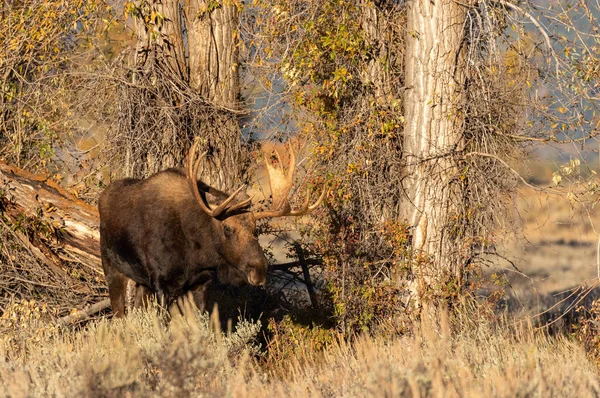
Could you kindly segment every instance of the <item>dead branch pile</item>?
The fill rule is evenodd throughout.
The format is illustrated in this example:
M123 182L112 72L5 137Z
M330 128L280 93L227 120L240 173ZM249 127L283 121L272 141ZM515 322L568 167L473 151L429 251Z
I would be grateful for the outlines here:
M77 199L45 176L32 174L13 166L0 163L0 310L2 314L13 300L28 299L46 303L56 316L62 316L77 308L81 308L106 298L107 294L100 262L99 251L98 214L95 208Z

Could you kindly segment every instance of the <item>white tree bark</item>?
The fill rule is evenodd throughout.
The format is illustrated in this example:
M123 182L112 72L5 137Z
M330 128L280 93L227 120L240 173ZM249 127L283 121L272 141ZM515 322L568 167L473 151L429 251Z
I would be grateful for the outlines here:
M405 214L413 228L412 246L418 258L425 261L416 261L414 269L422 288L431 288L449 276L460 277L461 269L456 248L451 237L452 214L455 204L451 202L451 180L457 176L457 166L451 153L461 141L464 118L461 108L463 100L464 70L462 47L466 14L465 8L452 0L408 0L407 5L407 45L405 59L405 84L406 88L404 101L406 118L404 148L409 177L405 181L404 188L408 198Z

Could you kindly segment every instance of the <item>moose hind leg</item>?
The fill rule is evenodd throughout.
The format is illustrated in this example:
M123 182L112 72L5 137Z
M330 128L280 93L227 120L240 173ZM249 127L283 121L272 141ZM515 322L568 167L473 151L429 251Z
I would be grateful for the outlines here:
M112 312L113 312L114 317L120 318L125 316L125 308L126 294L128 279L125 275L114 269L111 269L105 274L108 286Z

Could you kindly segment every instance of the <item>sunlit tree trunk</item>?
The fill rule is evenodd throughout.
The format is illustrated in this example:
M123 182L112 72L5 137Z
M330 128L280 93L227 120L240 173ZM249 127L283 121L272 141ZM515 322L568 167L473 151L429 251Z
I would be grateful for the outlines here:
M202 176L211 184L227 191L240 182L243 162L245 157L241 143L242 136L235 112L239 110L239 100L240 92L238 66L239 24L238 3L234 1L223 1L219 2L200 0L188 0L185 5L186 24L187 28L190 78L190 85L201 93L204 98L219 108L233 111L227 119L211 126L201 126L200 136L206 139L205 147L213 158L203 164Z
M188 30L189 50L190 84L202 93L206 99L226 108L237 109L239 95L238 52L238 44L239 40L238 31L239 20L238 13L238 6L232 1L223 1L213 8L211 1L199 0L187 0L186 5L186 22Z
M160 55L161 59L170 67L172 73L178 76L185 81L189 80L185 56L185 51L183 38L182 19L182 13L180 1L176 0L154 0L149 2L151 9L164 17L164 19L156 19L148 21L137 19L136 24L136 28L138 36L138 41L137 52L138 60L146 64L153 59L145 59L146 57L151 58ZM155 28L157 32L152 32Z
M452 238L453 209L458 203L451 203L452 182L457 176L457 165L452 153L461 142L464 116L461 110L463 100L464 70L463 43L466 12L464 7L452 0L408 0L407 5L407 39L405 57L405 81L404 114L406 118L404 148L404 158L408 166L404 188L407 195L406 215L413 228L412 246L417 259L414 263L413 270L419 283L418 288L421 295L441 288L449 279L460 280L461 274L460 253Z

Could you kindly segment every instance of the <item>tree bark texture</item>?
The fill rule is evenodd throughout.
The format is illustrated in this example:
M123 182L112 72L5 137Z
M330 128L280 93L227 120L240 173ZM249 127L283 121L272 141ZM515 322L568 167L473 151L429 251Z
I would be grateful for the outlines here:
M202 97L219 108L235 111L239 111L239 98L240 92L238 67L239 57L239 20L237 3L231 0L226 0L218 2L202 0L186 0L184 8L188 39L188 61L191 87L198 91ZM240 183L244 161L247 157L241 144L242 136L237 118L234 112L230 118L208 125L199 126L199 134L204 142L204 150L208 151L209 156L203 163L199 173L205 181L219 189L229 191Z
M188 84L189 78L183 35L182 12L180 1L172 0L151 0L140 4L142 10L135 20L135 24L137 39L133 62L132 83L144 85L147 81L140 77L141 75L150 76L150 82L159 79L172 81L174 86L184 86ZM146 150L144 162L140 162L132 149L136 144L137 136L128 136L125 152L125 176L135 176L141 163L146 176L167 167L177 166L177 155L164 150L158 151L158 154L151 150ZM154 128L158 130L156 136L161 148L171 148L180 134L184 133L173 123L158 122ZM181 106L181 101L175 100L176 96L168 96L164 98L153 98L154 103L145 105L168 109ZM132 125L140 122L145 115L135 114L130 116ZM160 120L169 120L169 117L156 117Z
M397 41L399 33L396 27L392 26L390 19L385 16L380 4L372 0L360 0L361 10L360 22L364 34L365 44L369 49L369 59L367 67L361 79L372 87L374 99L378 107L394 112L400 107L402 95L400 89L402 84L399 76L394 76L393 71L401 70L403 60L396 57L393 49L397 44L390 46L391 41ZM382 140L383 152L390 155L380 167L388 173L399 178L403 173L399 160L402 152L402 140L399 136L397 139L390 139ZM381 197L389 197L380 193L375 195L379 199L365 203L365 207L374 213L374 218L385 220L397 220L401 210L401 204L399 200L380 200ZM369 109L372 105L370 96L364 96L364 109ZM402 24L403 21L393 20L393 24ZM397 197L402 196L396 190ZM384 175L379 178L389 178Z
M361 7L363 11L361 23L363 31L365 32L366 45L368 45L373 53L373 58L369 60L366 79L365 80L373 84L375 97L376 101L380 104L388 104L394 100L392 84L392 80L390 74L390 68L386 68L386 64L390 62L388 51L388 44L386 35L379 13L380 12L372 0L361 0Z
M449 278L460 278L461 272L457 250L451 236L453 208L458 204L451 203L452 180L457 176L457 166L452 153L461 142L464 119L462 111L464 79L464 59L462 51L466 13L465 8L452 0L409 0L407 4L407 43L405 57L405 80L404 113L406 120L404 131L404 159L408 166L404 187L408 203L404 213L413 228L412 244L414 252L421 261L415 261L414 270L422 289L430 289Z
M149 8L145 17L136 19L137 44L136 49L136 57L135 61L138 66L144 66L156 61L157 54L164 60L173 75L178 76L184 81L187 81L188 74L183 37L182 20L182 13L180 2L175 0L155 0L148 2ZM159 13L164 19L158 17Z
M187 0L185 7L186 22L188 37L189 65L191 86L199 91L203 97L217 105L232 109L237 109L239 92L238 55L238 24L239 20L237 5L232 1L221 1L218 6L213 6L214 1L198 0Z

